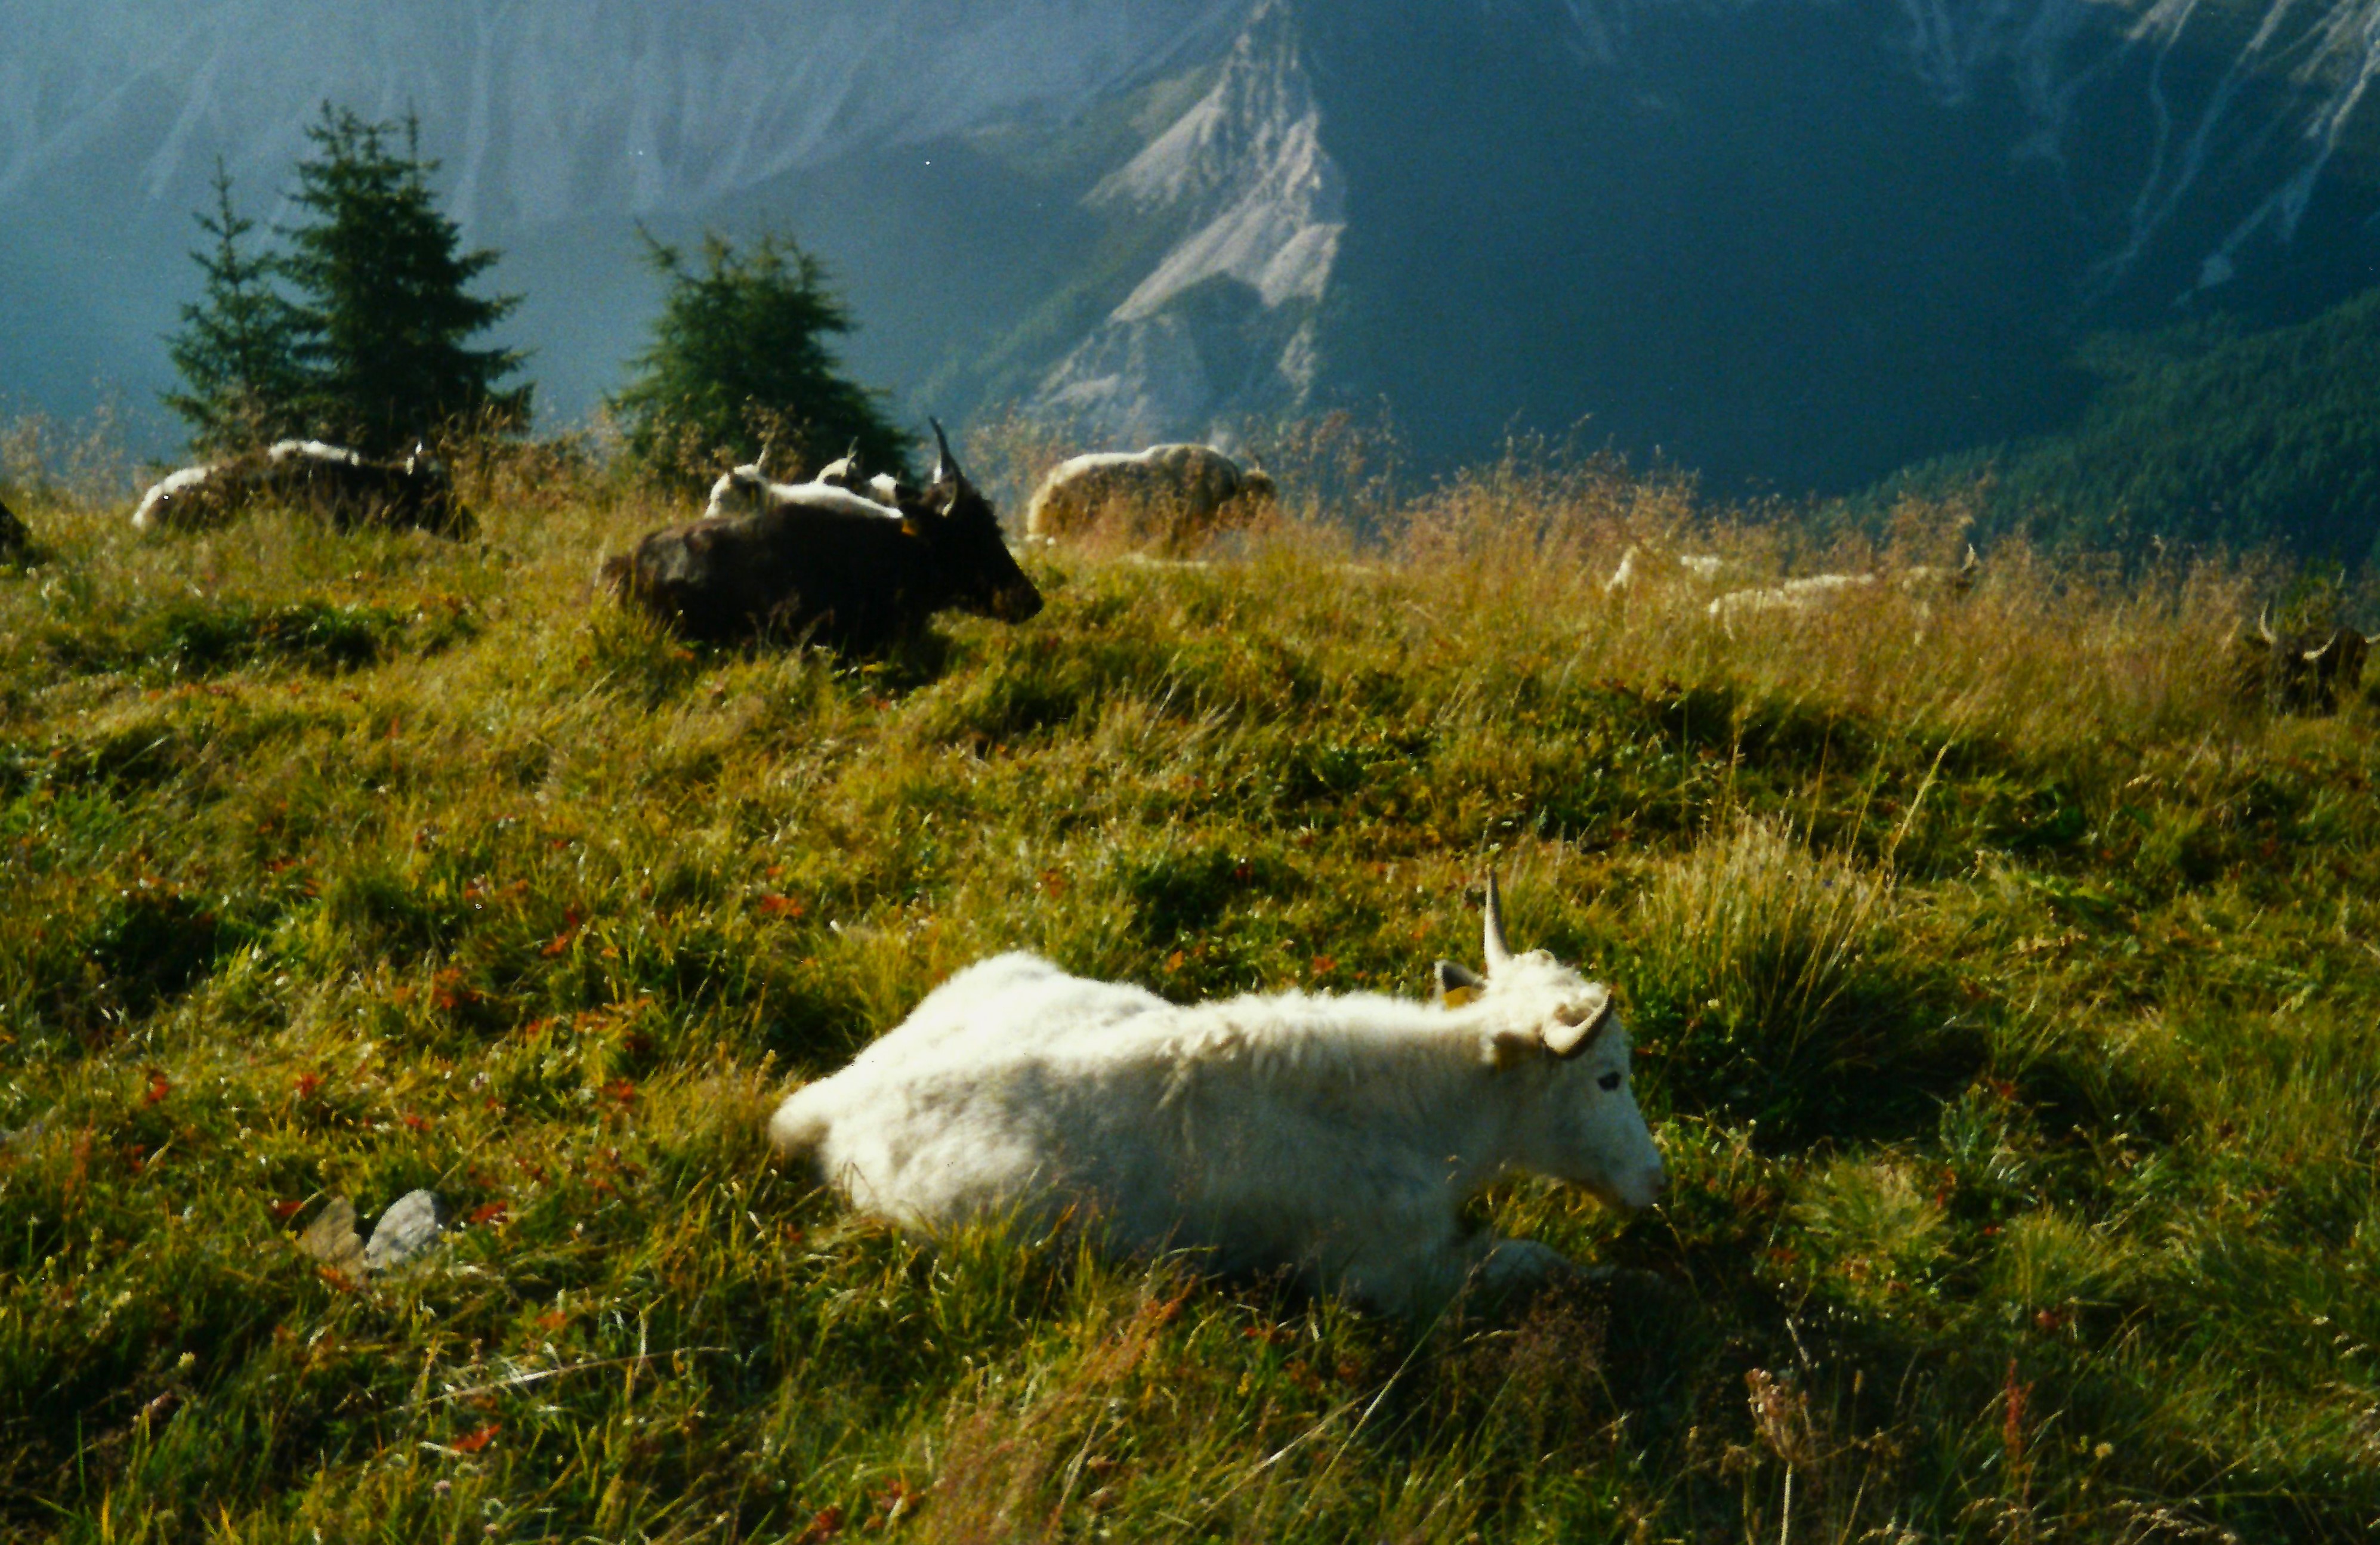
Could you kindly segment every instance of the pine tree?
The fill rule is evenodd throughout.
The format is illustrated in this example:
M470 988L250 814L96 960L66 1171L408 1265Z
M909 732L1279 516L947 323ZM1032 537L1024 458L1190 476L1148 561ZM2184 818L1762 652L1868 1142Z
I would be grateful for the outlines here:
M769 452L772 473L815 469L856 444L868 470L906 473L908 439L885 417L880 396L844 378L827 339L854 330L848 311L830 288L823 264L785 236L767 235L739 251L715 234L705 238L700 267L690 269L678 251L647 236L648 261L670 284L649 346L633 363L634 379L610 404L622 421L630 454L654 472L677 479L705 478L722 463L744 463Z
M464 346L515 309L518 296L477 297L467 287L499 260L492 250L461 251L458 227L439 211L426 179L436 164L419 158L418 120L410 115L400 125L374 123L325 103L322 122L307 129L316 154L300 163L295 202L313 219L285 233L291 248L279 266L300 293L295 314L298 360L311 378L310 418L315 431L373 454L394 454L461 426L526 428L530 411L531 387L499 390L498 383L519 368L524 356L516 351ZM398 155L388 142L401 127L406 150Z
M212 250L190 253L205 277L203 300L181 308L182 332L167 340L168 355L184 381L184 392L164 393L164 401L189 425L191 448L202 455L231 453L302 431L310 391L310 381L298 356L297 311L273 284L278 261L269 253L250 253L244 245L256 222L240 217L233 205L231 178L219 159L213 182L214 211L197 214L197 223L215 241Z

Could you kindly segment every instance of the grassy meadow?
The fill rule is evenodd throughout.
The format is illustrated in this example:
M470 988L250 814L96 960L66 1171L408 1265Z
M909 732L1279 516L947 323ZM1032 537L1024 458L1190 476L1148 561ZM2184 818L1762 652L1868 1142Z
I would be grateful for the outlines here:
M1968 598L1924 610L1896 597L1722 631L1695 583L1603 594L1629 541L1725 553L1753 576L1868 560L1607 466L1508 464L1396 501L1364 483L1196 568L1089 549L1028 556L1049 609L1020 628L953 616L892 659L680 646L590 591L596 555L686 511L600 474L525 454L474 474L480 542L332 532L273 513L209 534L136 541L117 503L53 495L19 506L45 550L0 584L0 1539L79 1541L909 1540L2357 1541L2380 1527L2380 711L2274 719L2227 689L2227 639L2276 580L2228 562L2101 570L2002 547ZM1516 946L1548 948L1617 986L1673 1192L1628 1219L1544 1182L1491 1192L1485 1221L1621 1273L1404 1324L1264 1283L1220 1283L990 1231L927 1246L850 1214L771 1161L762 1123L792 1083L832 1069L959 966L1012 947L1184 998L1292 985L1422 993L1434 957L1476 961L1481 876L1501 872ZM295 1240L333 1196L370 1217L427 1185L460 1225L421 1263L370 1277L321 1265ZM1888 561L1940 561L1961 550L1956 511L1907 508Z

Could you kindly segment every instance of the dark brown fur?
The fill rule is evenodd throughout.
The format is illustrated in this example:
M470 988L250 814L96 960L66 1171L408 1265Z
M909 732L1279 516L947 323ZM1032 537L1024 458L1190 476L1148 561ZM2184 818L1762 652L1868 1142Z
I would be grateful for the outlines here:
M755 513L706 518L648 534L631 553L604 561L601 576L625 597L690 638L727 642L766 635L811 636L855 652L880 649L919 628L937 610L953 608L1012 622L1023 622L1041 610L1041 597L1007 550L993 507L957 470L946 448L933 486L898 513L869 511L863 501L793 500Z
M2235 671L2242 693L2277 712L2323 716L2336 712L2343 699L2351 698L2361 686L2371 642L2354 628L2273 632L2267 620L2261 620L2256 630L2238 636Z

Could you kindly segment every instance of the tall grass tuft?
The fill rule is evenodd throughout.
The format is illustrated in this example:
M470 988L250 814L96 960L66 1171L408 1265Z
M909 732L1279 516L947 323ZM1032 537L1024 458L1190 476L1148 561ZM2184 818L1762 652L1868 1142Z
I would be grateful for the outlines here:
M1683 855L1658 865L1635 905L1626 977L1640 1032L1662 1067L1661 1088L1680 1105L1810 1132L1910 1063L1925 998L1925 972L1908 958L1901 938L1906 911L1890 873L1812 849L1786 819L1743 815Z

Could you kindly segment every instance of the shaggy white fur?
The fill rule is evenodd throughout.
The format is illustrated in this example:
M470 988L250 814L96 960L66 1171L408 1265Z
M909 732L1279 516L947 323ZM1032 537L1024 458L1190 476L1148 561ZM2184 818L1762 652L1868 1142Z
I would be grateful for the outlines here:
M170 474L146 490L132 517L133 529L144 532L163 528L172 523L173 500L202 486L218 474L218 464L208 464L181 469Z
M1341 1288L1395 1313L1442 1301L1477 1271L1500 1281L1565 1265L1546 1247L1465 1232L1463 1205L1500 1174L1516 1170L1555 1176L1631 1209L1653 1202L1666 1183L1661 1161L1628 1086L1628 1045L1603 990L1542 952L1509 955L1491 917L1488 977L1448 1004L1294 992L1181 1007L1136 986L1081 979L1027 953L995 956L953 976L845 1068L789 1096L770 1125L777 1147L808 1159L858 1208L927 1231L1011 1213L1031 1227L1082 1221L1112 1250L1194 1249L1224 1273L1291 1269L1318 1289Z
M706 518L756 513L767 509L794 506L898 519L899 513L879 501L828 483L783 484L769 480L757 465L748 464L723 474L714 482L704 514Z
M1245 470L1221 452L1202 444L1164 444L1135 453L1099 453L1075 456L1055 467L1043 480L1028 502L1026 525L1027 536L1048 542L1088 530L1112 504L1132 513L1134 540L1157 540L1170 549L1184 549L1253 512L1253 506L1272 500L1275 491L1271 478L1260 470Z

